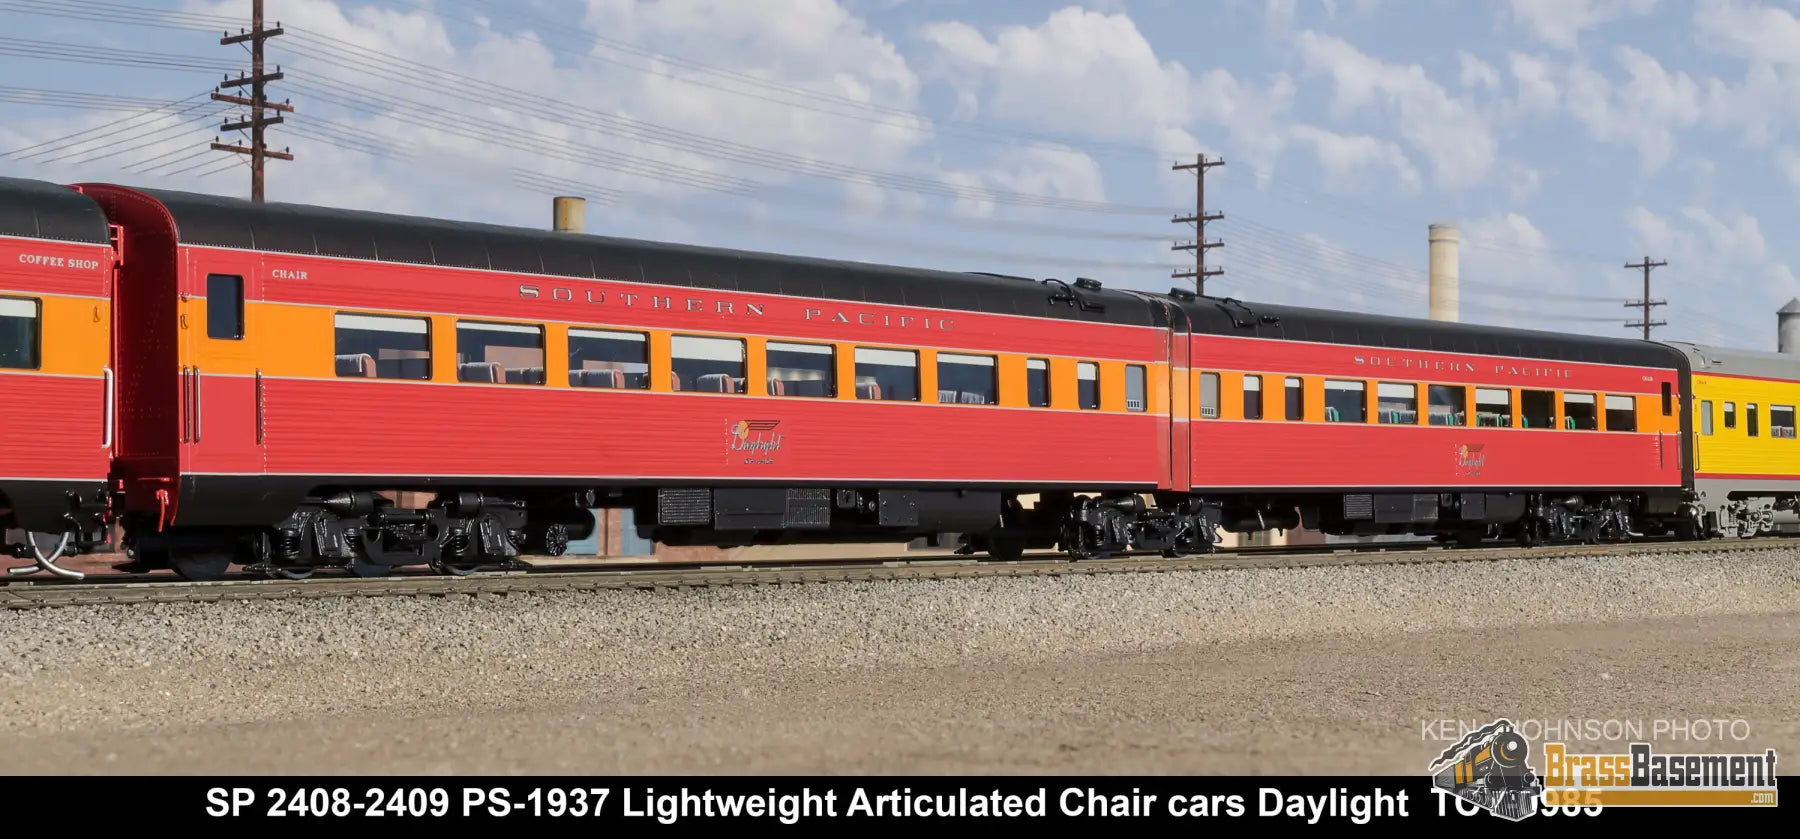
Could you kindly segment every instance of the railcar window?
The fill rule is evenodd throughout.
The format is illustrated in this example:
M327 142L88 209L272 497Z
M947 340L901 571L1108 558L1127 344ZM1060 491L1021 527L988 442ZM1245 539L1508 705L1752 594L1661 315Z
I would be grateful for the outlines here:
M1552 429L1555 424L1555 395L1554 391L1529 390L1521 390L1520 395L1521 426L1528 428Z
M1211 372L1203 372L1201 376L1200 403L1201 418L1217 418L1219 414L1219 374Z
M1662 412L1663 416L1672 416L1673 403L1672 384L1669 382L1661 382Z
M1048 407L1050 403L1050 386L1049 363L1044 359L1027 359L1027 396L1028 404L1033 407Z
M1098 365L1092 362L1079 362L1077 366L1078 390L1078 398L1079 408L1087 410L1097 410L1100 406L1098 370ZM1203 415L1207 415L1203 406Z
M1146 369L1141 365L1126 365L1126 410L1132 412L1143 412L1147 410L1147 392Z
M1711 400L1703 400L1700 402L1701 422L1701 434L1707 436L1713 435L1713 406Z
M1588 393L1565 393L1563 397L1564 411L1564 429L1583 430L1595 430L1599 428L1597 407L1594 394Z
M572 328L568 332L570 386L624 389L649 389L648 341L646 334Z
M429 379L431 374L430 325L428 319L370 315L336 314L335 354L337 375L341 377L359 377L393 379Z
M1736 428L1736 406L1734 402L1728 402L1723 403L1723 411L1724 427L1728 429Z
M1511 391L1506 389L1476 388L1476 396L1477 426L1498 427L1512 427L1512 408Z
M206 302L208 337L214 339L242 339L244 335L244 308L243 279L239 275L209 274L207 278Z
M1610 395L1606 396L1606 428L1610 431L1636 431L1635 412L1635 398L1628 395Z
M0 298L0 368L35 370L40 367L41 303L36 299Z
M1262 419L1261 375L1247 375L1244 377L1243 390L1244 419Z
M458 321L457 326L458 381L489 383L545 384L544 327L513 324Z
M1285 377L1285 416L1288 421L1302 421L1304 417L1304 397L1303 380L1298 377Z
M1771 405L1769 419L1771 435L1773 437L1793 439L1796 435L1795 412L1794 406L1788 405Z
M769 393L778 396L835 397L837 393L835 385L835 347L830 345L776 342L771 340L766 346L766 357Z
M1747 435L1751 437L1758 436L1759 432L1758 419L1758 407L1756 403L1747 403L1745 407L1746 425Z
M919 401L919 386L918 352L857 347L856 352L856 398L889 401Z
M940 403L969 404L996 404L998 385L997 365L995 357L941 353L937 355L939 399Z
M673 373L672 385L674 390L708 392L741 393L745 392L746 348L744 340L676 335L672 337L671 350Z
M1443 425L1460 426L1466 425L1467 397L1467 390L1464 386L1448 385L1430 385L1428 389L1429 411L1429 422L1433 425Z
M1413 384L1404 384L1381 382L1378 386L1378 422L1384 424L1417 425L1417 386Z
M1364 382L1354 381L1327 380L1324 384L1325 392L1325 419L1329 422L1338 422L1361 423L1366 422L1366 386Z

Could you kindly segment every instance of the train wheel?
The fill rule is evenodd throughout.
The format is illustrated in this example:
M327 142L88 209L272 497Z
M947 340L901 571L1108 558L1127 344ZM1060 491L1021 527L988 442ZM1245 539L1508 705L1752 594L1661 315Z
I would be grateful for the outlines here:
M176 574L186 580L196 582L206 582L220 580L228 570L233 558L233 553L228 550L178 549L170 552L169 563Z
M1020 559L1027 547L1027 538L1025 533L998 528L987 534L987 552L993 560L1010 561Z
M346 569L353 575L362 578L375 578L384 577L391 573L393 567L373 562L363 557L358 556L352 558Z
M171 567L169 550L161 548L149 549L133 546L126 551L127 561L117 566L116 570L128 573L144 573Z

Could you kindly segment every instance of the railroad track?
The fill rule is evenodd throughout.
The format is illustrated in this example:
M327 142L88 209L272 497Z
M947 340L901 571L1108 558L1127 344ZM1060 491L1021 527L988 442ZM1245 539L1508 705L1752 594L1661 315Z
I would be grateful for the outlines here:
M103 575L77 581L48 577L12 578L0 586L0 607L20 609L94 605L352 597L484 595L613 589L668 589L721 586L1166 572L1574 558L1707 551L1792 550L1798 543L1792 538L1699 541L1650 540L1620 544L1458 548L1429 543L1249 547L1179 558L1151 554L1080 560L1049 554L1006 561L952 555L813 560L747 565L602 564L523 568L455 576L401 572L384 578L322 577L298 581L253 576L198 583L141 575Z

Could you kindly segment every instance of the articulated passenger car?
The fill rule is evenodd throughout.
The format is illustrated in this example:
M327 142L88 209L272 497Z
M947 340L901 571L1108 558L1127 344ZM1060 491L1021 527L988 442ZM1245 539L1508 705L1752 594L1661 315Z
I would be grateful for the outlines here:
M71 545L78 549L105 540L103 525L113 429L112 313L109 297L115 264L109 224L97 204L66 188L35 181L0 178L0 522L7 531L22 531L29 537L7 541L9 555L54 559Z
M953 530L996 558L1053 545L1078 558L1129 550L1210 551L1216 526L1241 533L1302 526L1335 534L1428 533L1458 540L1619 540L1639 534L1745 535L1769 529L1772 509L1792 508L1800 478L1800 365L1763 354L1109 289L1098 283L931 271L128 188L0 180L0 381L14 398L0 401L0 523L44 535L13 553L40 556L67 532L83 550L110 511L142 566L170 565L189 579L215 578L234 562L292 578L329 565L372 576L411 563L460 574L528 552L556 554L593 526L592 507L633 508L641 535L671 544L886 541Z
M1193 326L1188 362L1193 369L1192 490L1224 506L1224 528L1249 531L1300 526L1338 534L1441 533L1470 543L1502 533L1530 543L1546 539L1601 538L1687 526L1692 514L1682 503L1692 455L1682 403L1689 361L1681 352L1655 343L1215 300L1187 303Z

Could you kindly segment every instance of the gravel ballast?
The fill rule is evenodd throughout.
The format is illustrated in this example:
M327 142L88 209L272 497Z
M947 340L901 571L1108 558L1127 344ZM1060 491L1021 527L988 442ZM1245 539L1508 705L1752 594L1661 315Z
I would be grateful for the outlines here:
M60 608L0 613L0 727L39 750L67 733L86 755L108 736L253 723L293 723L297 732L326 715L355 730L357 709L376 716L422 709L446 721L478 714L573 714L589 721L608 719L607 709L666 703L687 719L773 695L818 697L905 674L912 702L930 704L931 672L957 673L964 690L984 691L981 674L1029 671L1078 684L1096 662L1166 663L1177 669L1214 655L1227 663L1259 644L1271 651L1321 644L1370 650L1403 636L1462 638L1488 630L1743 615L1791 616L1800 602L1800 552L1699 552L1635 557L1076 576L435 598L320 599ZM1768 670L1766 690L1793 694L1799 680L1788 652L1787 669ZM794 721L731 722L753 741ZM1132 716L1136 711L1090 698L1081 713ZM871 771L901 771L893 761L869 754ZM608 751L622 771L655 771ZM0 769L18 753L0 742ZM268 771L333 771L293 768L277 760ZM558 738L548 737L539 751L555 752ZM830 768L815 760L791 771Z

